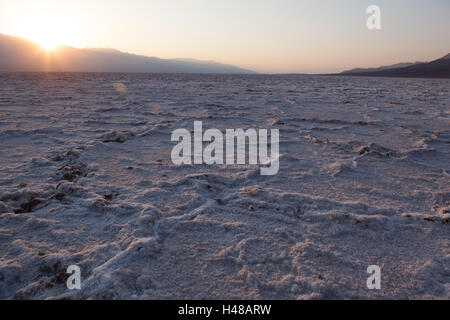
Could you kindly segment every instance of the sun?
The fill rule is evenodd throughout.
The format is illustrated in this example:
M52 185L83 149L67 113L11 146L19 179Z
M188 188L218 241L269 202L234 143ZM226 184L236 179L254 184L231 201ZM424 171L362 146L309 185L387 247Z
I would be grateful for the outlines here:
M52 50L64 43L64 34L62 30L58 29L58 25L54 25L50 23L42 23L39 25L37 25L35 29L29 32L29 39L37 43L42 46L46 50Z
M50 37L44 37L41 39L34 40L46 50L49 51L53 50L62 44L58 39Z
M27 1L26 7L22 7L18 5L11 10L16 13L10 15L15 17L7 24L6 33L14 36L18 36L29 40L41 46L42 50L51 51L62 45L79 48L85 46L85 40L83 17L79 11L77 1L57 1L43 0L41 1ZM4 25L0 21L0 26Z
M64 44L66 41L63 33L58 30L54 30L50 27L46 27L41 24L34 29L30 29L26 32L22 32L21 35L26 38L36 43L46 50L49 51L53 50L59 46Z
M48 11L43 14L29 17L26 22L22 22L17 33L21 36L30 40L38 44L48 51L52 50L63 44L69 44L72 39L70 29L62 17Z

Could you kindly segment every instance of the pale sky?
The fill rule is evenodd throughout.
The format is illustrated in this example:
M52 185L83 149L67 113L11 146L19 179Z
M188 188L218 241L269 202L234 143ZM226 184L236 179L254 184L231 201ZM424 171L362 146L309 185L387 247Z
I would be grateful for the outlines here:
M429 61L450 53L450 0L309 0L189 0L38 0L0 0L0 33L21 36L49 46L64 44L77 47L96 47L113 48L127 52L163 58L192 58L217 61L268 73L314 73L335 72L359 66L371 67L409 61ZM373 3L381 8L381 31L369 31L366 26L366 8Z

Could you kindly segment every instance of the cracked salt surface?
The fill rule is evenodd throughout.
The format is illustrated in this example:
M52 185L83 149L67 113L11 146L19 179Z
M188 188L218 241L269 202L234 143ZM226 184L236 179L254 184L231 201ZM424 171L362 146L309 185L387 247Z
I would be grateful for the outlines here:
M450 117L448 80L390 79L307 76L245 76L114 74L0 74L0 299L86 298L95 299L239 298L284 299L449 298L450 275L449 228L450 204ZM211 166L205 165L174 166L170 159L172 130L192 127L194 120L202 120L204 128L280 128L280 172L274 176L260 176L258 165ZM67 290L65 269L73 263L81 267L82 290ZM367 265L380 265L382 274L382 290L366 290ZM115 91L120 82L127 90Z

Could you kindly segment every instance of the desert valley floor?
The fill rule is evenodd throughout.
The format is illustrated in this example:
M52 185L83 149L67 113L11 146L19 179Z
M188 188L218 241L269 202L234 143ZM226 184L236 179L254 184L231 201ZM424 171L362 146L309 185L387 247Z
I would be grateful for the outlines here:
M396 79L316 76L105 74L6 74L0 74L0 299L209 299L324 299L411 298L449 299L450 290L450 80ZM204 128L278 128L280 132L280 171L274 176L260 176L259 165L174 165L171 160L171 132L179 127L192 130L195 119L202 121ZM73 263L81 268L82 290L68 290L66 286L66 268ZM381 290L368 290L366 284L368 265L378 265L381 269Z

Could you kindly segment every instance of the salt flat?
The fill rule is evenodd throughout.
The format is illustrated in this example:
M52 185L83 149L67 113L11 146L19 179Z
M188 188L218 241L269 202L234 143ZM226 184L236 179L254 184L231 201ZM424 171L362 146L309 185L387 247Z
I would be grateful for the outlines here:
M106 74L0 74L0 299L67 299L140 299L207 298L314 299L421 298L448 299L450 292L450 103L449 80L358 78L313 76ZM274 176L260 176L259 165L174 165L171 160L171 133L178 128L192 129L195 120L202 121L205 128L276 128L280 130L280 171ZM66 269L71 263L81 267L82 290L66 289ZM366 284L368 265L378 265L381 269L381 290L368 290Z

